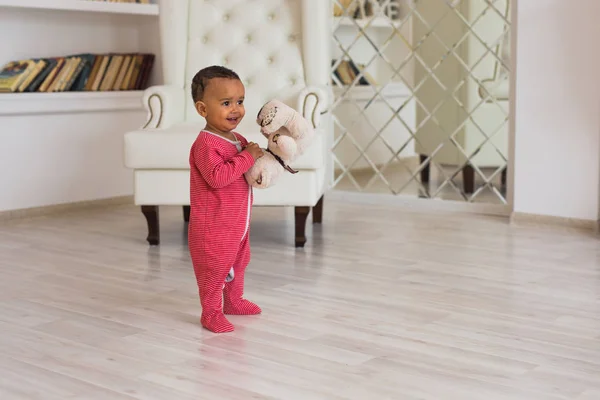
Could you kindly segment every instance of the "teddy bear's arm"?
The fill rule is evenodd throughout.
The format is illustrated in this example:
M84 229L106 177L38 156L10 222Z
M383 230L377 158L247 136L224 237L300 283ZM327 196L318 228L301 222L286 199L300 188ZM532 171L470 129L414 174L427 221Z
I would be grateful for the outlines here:
M201 174L210 187L217 188L221 188L227 186L235 180L240 177L254 165L254 159L248 151L243 151L237 154L228 160L224 160L215 147L206 145L196 147L195 156L195 163Z

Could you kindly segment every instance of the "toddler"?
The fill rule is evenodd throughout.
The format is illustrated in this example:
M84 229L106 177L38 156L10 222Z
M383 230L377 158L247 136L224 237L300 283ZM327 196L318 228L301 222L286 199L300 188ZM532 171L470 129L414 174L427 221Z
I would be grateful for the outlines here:
M238 75L225 67L211 66L197 72L190 87L197 112L206 119L206 126L199 134L191 148L190 155L190 206L191 210L188 235L189 249L199 290L200 301L202 306L201 325L215 333L231 332L235 328L224 315L252 315L261 313L261 309L255 304L243 298L245 270L250 260L249 230L253 197L252 189L243 176L264 153L257 144L248 141L234 130L245 116L244 103L245 89Z

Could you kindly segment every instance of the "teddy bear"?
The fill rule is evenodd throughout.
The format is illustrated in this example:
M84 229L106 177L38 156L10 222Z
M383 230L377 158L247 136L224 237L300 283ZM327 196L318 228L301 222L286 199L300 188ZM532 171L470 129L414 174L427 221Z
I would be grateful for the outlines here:
M291 168L290 164L301 155L310 144L315 136L315 132L310 122L297 111L279 100L274 99L264 104L258 113L256 121L260 128L261 133L269 140L263 156L256 160L254 164L245 174L246 179L251 186L260 189L264 189L274 184L281 174L287 172L294 174L298 172Z

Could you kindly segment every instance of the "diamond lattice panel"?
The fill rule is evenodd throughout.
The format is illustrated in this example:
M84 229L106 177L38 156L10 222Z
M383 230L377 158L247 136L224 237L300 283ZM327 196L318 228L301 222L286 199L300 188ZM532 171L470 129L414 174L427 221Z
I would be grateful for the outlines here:
M332 0L334 16L332 80L336 97L332 107L335 140L332 150L335 167L335 187L345 190L380 192L474 202L505 203L505 192L508 145L508 89L510 47L509 0Z

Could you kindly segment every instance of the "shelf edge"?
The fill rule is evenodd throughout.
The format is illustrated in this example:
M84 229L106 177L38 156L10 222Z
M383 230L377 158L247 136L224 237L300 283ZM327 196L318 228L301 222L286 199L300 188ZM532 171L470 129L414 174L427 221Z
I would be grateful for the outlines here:
M98 13L139 16L158 16L160 7L156 4L117 3L85 0L70 0L54 3L48 3L44 4L38 1L16 0L0 0L0 8L10 8L31 9L55 11ZM77 4L79 3L87 3L85 4Z
M143 110L144 106L142 102L143 91L130 91L126 92L75 92L53 93L0 93L0 116L38 115L51 114L68 114L88 112L122 111Z
M342 28L346 28L353 27L357 25L361 28L366 28L368 23L369 28L383 29L396 27L397 29L400 25L401 21L394 20L390 20L385 17L369 17L362 19L356 19L345 16L343 17L334 17L334 27Z
M386 98L406 98L410 97L412 93L408 87L402 83L396 82L389 83L381 90L380 95ZM346 100L349 98L355 100L366 101L372 99L375 94L374 89L380 90L381 86L373 85L358 85L351 88L348 93ZM336 96L340 95L348 89L346 87L334 86L333 91ZM378 97L374 101L380 101Z

